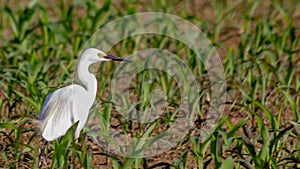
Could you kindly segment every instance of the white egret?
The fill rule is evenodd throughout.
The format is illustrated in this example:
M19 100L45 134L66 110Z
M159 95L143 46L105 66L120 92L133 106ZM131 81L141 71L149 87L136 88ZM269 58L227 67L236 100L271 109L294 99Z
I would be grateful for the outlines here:
M80 132L86 123L89 111L95 99L97 90L97 82L96 78L93 74L89 72L89 66L94 63L105 61L122 61L126 59L118 57L103 52L97 49L91 48L84 51L79 60L76 67L76 71L79 79L82 83L82 85L73 84L59 89L51 93L46 97L41 109L39 117L39 126L42 136L46 141L45 145L42 150L40 155L40 159L39 166L41 165L43 159L42 158L47 141L51 141L60 137L64 135L71 126L78 121L78 125L75 132L75 136L79 136Z

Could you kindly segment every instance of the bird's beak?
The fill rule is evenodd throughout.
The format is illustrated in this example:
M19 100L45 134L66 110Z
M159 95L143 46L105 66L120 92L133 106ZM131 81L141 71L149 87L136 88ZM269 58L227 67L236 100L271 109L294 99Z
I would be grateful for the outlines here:
M115 61L125 61L130 62L130 60L123 58L115 56L108 54L105 56L102 57L108 59Z

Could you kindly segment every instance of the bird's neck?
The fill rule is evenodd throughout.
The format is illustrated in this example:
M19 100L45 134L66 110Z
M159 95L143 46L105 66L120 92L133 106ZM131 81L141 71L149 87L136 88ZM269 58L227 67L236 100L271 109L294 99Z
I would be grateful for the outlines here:
M97 82L96 78L93 74L89 72L89 65L88 63L84 63L79 66L77 72L78 78L82 83L84 86L84 87L90 96L91 98L95 98L97 91Z

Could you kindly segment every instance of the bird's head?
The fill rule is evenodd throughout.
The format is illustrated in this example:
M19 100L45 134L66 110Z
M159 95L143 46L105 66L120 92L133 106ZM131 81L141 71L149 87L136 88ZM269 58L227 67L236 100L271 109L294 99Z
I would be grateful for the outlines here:
M112 54L107 54L104 52L100 50L93 48L89 48L91 49L88 49L82 54L85 55L88 57L88 61L92 63L100 62L105 61L128 61L124 58L123 58L111 55Z

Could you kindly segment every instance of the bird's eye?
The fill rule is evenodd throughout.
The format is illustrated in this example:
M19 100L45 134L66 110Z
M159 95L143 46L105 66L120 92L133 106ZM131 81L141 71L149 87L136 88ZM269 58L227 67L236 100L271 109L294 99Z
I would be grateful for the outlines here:
M98 55L100 58L106 56L106 54L102 53L98 53Z

